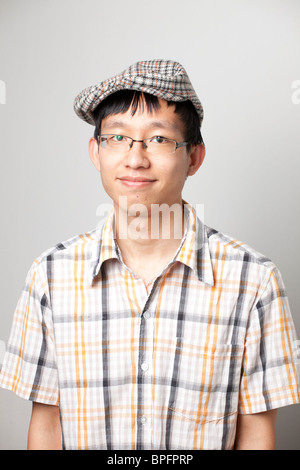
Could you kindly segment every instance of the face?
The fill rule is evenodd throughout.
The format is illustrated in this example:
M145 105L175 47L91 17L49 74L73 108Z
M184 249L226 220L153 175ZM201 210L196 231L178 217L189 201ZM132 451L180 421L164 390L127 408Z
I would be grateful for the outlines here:
M134 142L132 148L119 155L98 145L97 141L93 137L89 143L89 152L96 169L100 172L104 189L114 202L115 208L119 206L119 196L127 196L127 207L136 203L144 204L149 211L151 204L166 204L170 206L175 203L182 203L182 191L186 177L194 174L200 166L204 158L205 150L203 145L193 146L188 154L186 147L180 147L173 154L163 155L158 154L148 155L141 142ZM140 107L132 117L130 108L126 113L111 115L103 120L101 126L101 134L115 134L128 136L136 140L141 140L155 136L162 136L180 142L184 142L184 126L179 117L175 112L175 106L168 106L166 101L160 99L160 108L152 113L148 112L146 106Z

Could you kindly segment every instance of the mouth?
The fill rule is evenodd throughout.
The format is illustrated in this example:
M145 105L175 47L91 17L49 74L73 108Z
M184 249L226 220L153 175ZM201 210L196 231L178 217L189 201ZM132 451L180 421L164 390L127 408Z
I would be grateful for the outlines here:
M123 184L123 185L131 187L139 187L148 186L152 184L157 180L143 177L138 177L124 176L117 179Z

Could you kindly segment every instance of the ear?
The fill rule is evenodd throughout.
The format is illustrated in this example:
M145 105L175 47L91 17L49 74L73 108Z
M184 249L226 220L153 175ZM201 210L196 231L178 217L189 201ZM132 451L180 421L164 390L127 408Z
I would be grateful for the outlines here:
M202 164L204 160L206 151L204 146L203 144L193 145L189 156L190 162L187 174L187 176L191 176L195 174Z
M100 172L100 164L98 148L98 144L97 140L93 137L89 140L89 147L88 145L89 150L89 154L92 161L92 162L97 170L98 171Z

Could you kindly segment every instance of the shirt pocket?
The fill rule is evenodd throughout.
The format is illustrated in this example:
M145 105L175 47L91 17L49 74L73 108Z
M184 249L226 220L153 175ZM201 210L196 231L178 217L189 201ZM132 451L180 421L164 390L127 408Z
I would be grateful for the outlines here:
M240 344L221 344L210 346L193 343L184 338L177 338L176 341L172 377L172 382L169 403L169 410L176 415L177 419L190 420L199 424L222 419L227 416L237 412L238 404L239 386L244 345Z

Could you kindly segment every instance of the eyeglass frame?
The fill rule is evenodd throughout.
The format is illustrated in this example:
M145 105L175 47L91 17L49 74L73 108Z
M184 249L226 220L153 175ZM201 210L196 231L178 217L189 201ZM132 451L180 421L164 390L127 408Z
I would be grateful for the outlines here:
M99 150L100 142L100 138L103 137L121 135L119 136L125 137L131 141L131 144L129 144L129 151L133 147L133 143L136 142L142 142L143 144L143 149L145 150L148 148L145 142L145 141L150 140L155 136L141 140L137 140L125 135L119 134L100 134L97 136L98 148L98 152ZM174 139L166 138L168 137L158 136L164 138L167 140L174 142L175 146L174 151L170 153L170 155L174 154L178 148L182 148L181 147L190 145L190 142L184 141L186 142L178 142Z

